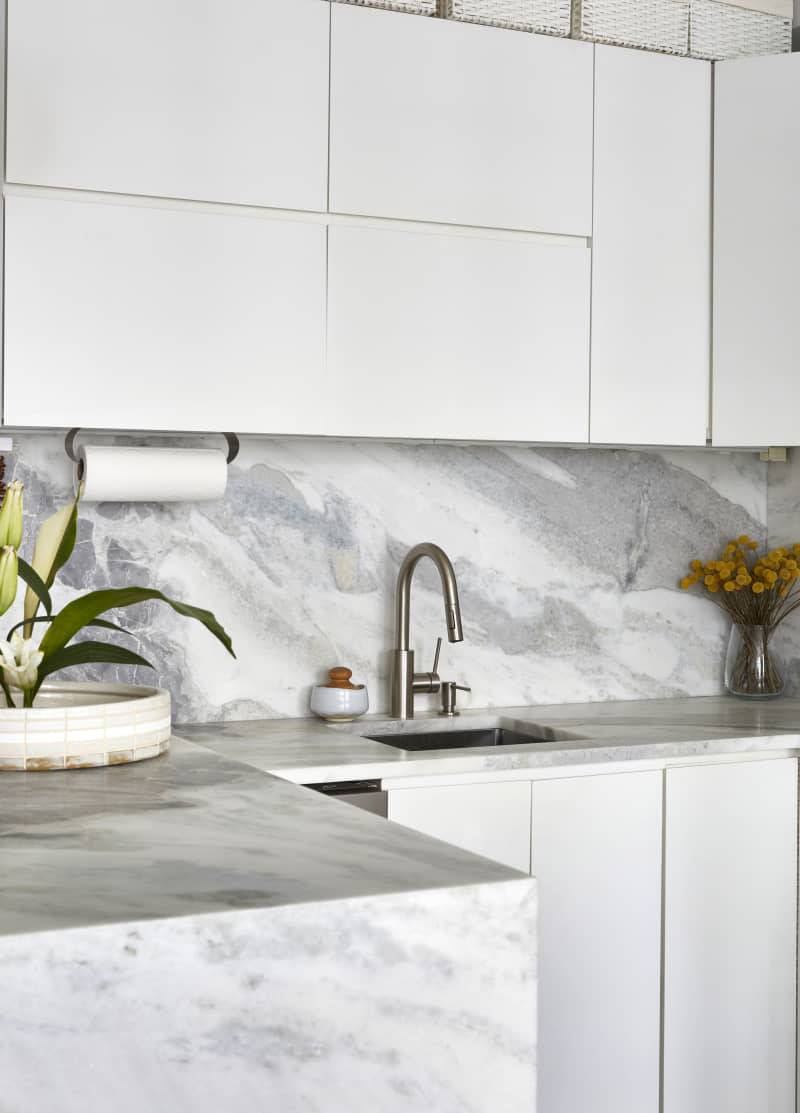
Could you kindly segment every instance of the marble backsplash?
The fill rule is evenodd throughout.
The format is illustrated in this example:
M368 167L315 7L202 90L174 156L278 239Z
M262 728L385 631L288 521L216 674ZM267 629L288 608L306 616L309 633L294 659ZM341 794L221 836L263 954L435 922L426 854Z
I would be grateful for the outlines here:
M169 686L177 722L307 715L309 689L331 665L346 664L369 686L373 711L388 710L388 652L393 642L393 597L398 566L407 549L417 541L434 540L448 552L457 570L465 629L464 643L443 646L440 674L471 685L474 707L714 694L720 692L727 622L708 600L677 590L688 559L743 531L764 537L767 519L767 467L753 454L511 448L247 438L231 471L227 497L220 502L189 504L88 504L83 507L76 553L54 594L57 604L81 589L141 584L213 610L232 635L238 659L232 660L201 627L152 602L126 612L133 647L156 665L155 672L98 666L83 675ZM72 475L58 435L20 434L15 440L6 475L25 482L28 552L34 524L69 496ZM437 574L420 564L412 598L412 640L423 669L444 626ZM800 621L796 622L794 671L800 676Z

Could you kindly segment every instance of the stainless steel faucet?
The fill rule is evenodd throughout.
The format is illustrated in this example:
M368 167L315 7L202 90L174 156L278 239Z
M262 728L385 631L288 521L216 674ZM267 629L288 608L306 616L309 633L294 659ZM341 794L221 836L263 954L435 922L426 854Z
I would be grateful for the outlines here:
M392 661L391 713L393 718L410 719L414 718L414 697L419 692L438 692L440 681L437 670L442 638L438 639L432 671L428 673L416 673L414 667L414 651L409 648L410 636L410 608L411 582L415 568L422 557L429 557L437 567L441 580L448 640L452 643L464 640L455 571L446 553L437 545L428 542L416 545L408 552L399 570L396 592L396 644Z

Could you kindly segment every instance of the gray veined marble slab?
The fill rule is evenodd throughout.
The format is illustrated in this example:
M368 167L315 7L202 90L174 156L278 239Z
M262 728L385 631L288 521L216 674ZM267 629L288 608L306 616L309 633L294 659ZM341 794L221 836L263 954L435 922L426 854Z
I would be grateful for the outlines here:
M251 1113L489 1113L534 1113L536 1080L536 895L533 881L513 882L231 913L0 938L0 1110L4 1113Z
M393 592L399 564L411 544L430 539L442 545L457 567L466 641L442 650L442 675L471 684L476 704L504 706L719 694L728 623L708 601L677 586L690 558L716 552L720 543L745 531L759 538L766 533L767 466L748 453L658 452L355 442L247 437L232 468L224 500L194 504L88 504L82 509L77 552L54 588L56 606L81 590L149 582L175 597L213 609L231 633L239 658L233 661L207 633L166 608L151 603L126 612L136 648L157 670L87 666L85 677L159 684L170 689L178 723L292 717L307 713L309 690L334 665L347 663L368 686L373 710L388 709L387 651L393 641ZM31 525L71 495L71 472L58 434L21 434L6 474L26 482L26 509ZM421 565L415 576L412 634L416 650L427 662L443 623L436 572Z
M170 754L141 764L77 772L11 773L0 776L0 935L249 909L472 885L520 878L515 872L258 771L186 741L175 739Z
M465 1113L529 1113L536 1108L536 885L535 880L176 738L168 756L136 765L67 773L5 774L0 785L0 1113L253 1113L415 1113L427 1109Z

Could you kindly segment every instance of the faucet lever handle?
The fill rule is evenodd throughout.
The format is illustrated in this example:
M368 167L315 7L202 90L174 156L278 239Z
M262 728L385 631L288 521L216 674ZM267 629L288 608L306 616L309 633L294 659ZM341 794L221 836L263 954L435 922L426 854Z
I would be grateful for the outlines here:
M438 668L442 643L441 635L437 640L435 651L433 664L431 672L434 677L438 674Z

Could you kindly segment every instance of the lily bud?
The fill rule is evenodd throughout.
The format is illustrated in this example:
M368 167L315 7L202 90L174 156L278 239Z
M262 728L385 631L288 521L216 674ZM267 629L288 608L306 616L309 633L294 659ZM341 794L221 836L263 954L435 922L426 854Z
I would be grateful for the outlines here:
M21 544L23 532L23 483L14 480L7 488L0 510L0 546L10 546L16 550Z
M16 597L18 585L18 560L16 551L11 545L5 545L0 552L0 614L5 613L11 607Z

